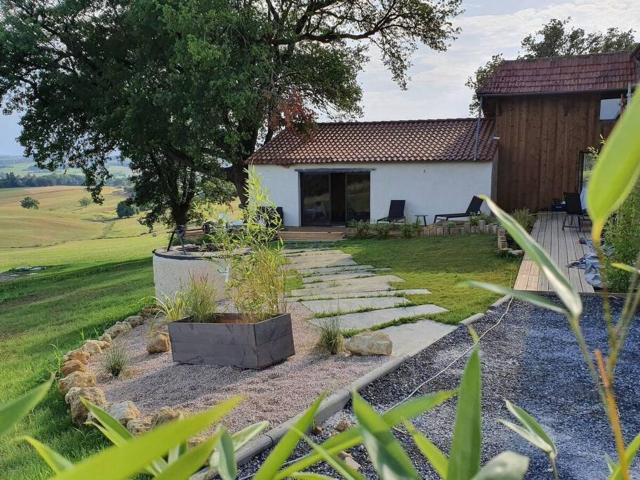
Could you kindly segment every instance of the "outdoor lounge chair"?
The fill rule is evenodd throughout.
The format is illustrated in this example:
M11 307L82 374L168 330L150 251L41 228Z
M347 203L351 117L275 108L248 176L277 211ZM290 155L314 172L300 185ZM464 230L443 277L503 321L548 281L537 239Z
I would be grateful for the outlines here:
M579 193L566 193L565 191L564 195L566 216L563 220L562 230L566 227L576 228L580 231L582 230L582 226L585 215ZM577 219L577 226L575 219ZM568 223L567 220L571 220Z
M483 201L480 197L474 196L471 201L465 213L459 213L439 214L434 216L434 223L437 223L438 219L448 220L452 218L464 218L479 214Z
M394 223L404 223L406 220L404 212L405 206L405 200L391 200L389 210L388 216L377 220L377 223L383 222Z

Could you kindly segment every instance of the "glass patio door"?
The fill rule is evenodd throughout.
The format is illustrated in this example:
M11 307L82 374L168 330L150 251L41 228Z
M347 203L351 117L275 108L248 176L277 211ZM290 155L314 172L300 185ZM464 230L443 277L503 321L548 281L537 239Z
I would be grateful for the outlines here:
M330 225L331 219L330 178L330 173L300 173L300 180L301 192L302 226L317 226Z

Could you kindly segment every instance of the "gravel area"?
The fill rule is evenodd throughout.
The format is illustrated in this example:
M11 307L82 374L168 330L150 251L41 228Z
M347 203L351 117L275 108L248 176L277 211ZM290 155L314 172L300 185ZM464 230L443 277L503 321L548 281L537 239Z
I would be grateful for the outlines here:
M104 373L98 374L98 386L104 389L108 401L113 402L128 400L134 401L145 416L164 406L179 408L189 412L202 410L232 396L241 395L245 400L224 422L232 432L255 422L266 420L273 427L305 410L317 396L324 392L330 392L345 386L382 363L386 359L378 357L363 357L331 356L318 351L315 346L318 336L317 329L306 320L312 315L308 310L298 303L291 303L290 308L292 317L296 354L281 364L259 371L227 367L184 365L173 363L170 353L149 355L146 351L148 325L143 325L115 339L125 345L130 355L131 363L129 373L122 378L115 379ZM93 371L99 372L103 371L101 355L92 358Z
M558 445L560 478L576 480L606 478L607 470L603 453L615 456L613 439L598 397L564 317L514 300L500 324L489 332L481 342L483 373L483 463L498 453L508 449L527 455L531 460L527 479L550 479L551 475L546 457L496 421L501 418L508 419L509 414L504 405L504 398L508 399L532 413L553 437ZM362 391L363 396L380 411L386 410L459 357L472 344L465 328L460 328L402 364L399 369L373 383ZM617 369L616 390L627 443L640 431L640 322L636 320ZM449 450L456 401L452 400L414 422L416 426L445 451ZM607 350L601 300L594 296L584 297L585 313L582 321L585 337L591 347ZM419 393L424 394L438 390L455 388L459 383L466 356L422 388ZM408 439L399 435L424 479L438 478ZM494 325L508 306L504 304L473 324L480 335ZM363 448L359 447L351 452L366 478L376 478ZM348 407L327 422L324 435L314 437L316 441L322 441L341 418L354 419ZM267 453L252 461L243 468L242 477L254 472ZM637 460L633 467L634 476L640 476L640 466ZM327 466L320 466L314 471L333 474ZM614 311L618 312L622 303L614 300ZM306 452L306 448L298 447L296 456Z

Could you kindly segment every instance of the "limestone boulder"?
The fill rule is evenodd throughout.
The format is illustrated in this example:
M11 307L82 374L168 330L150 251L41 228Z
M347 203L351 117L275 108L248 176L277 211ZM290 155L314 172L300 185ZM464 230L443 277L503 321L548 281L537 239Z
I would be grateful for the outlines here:
M76 349L71 351L64 355L63 362L66 362L72 360L76 360L86 365L89 362L90 354L85 351L80 349Z
M76 371L84 372L88 369L85 364L78 360L68 360L62 365L61 369L61 373L63 377L65 377Z
M130 324L126 322L121 321L117 322L106 330L103 332L109 334L112 339L114 339L120 335L129 332L132 328Z
M127 422L126 425L127 430L134 435L140 435L147 432L151 429L151 418L137 417L139 418L132 419Z
M91 356L101 353L105 343L101 341L97 340L87 340L80 349L87 353Z
M85 405L81 402L81 397L100 407L105 407L107 404L103 390L96 387L72 387L65 396L65 402L69 405L72 421L77 425L83 424L87 419L89 412Z
M96 378L94 374L87 371L83 372L79 371L75 371L59 380L59 389L62 394L66 395L72 387L91 387L95 386L96 382Z
M362 332L350 338L345 341L345 348L351 353L355 355L361 355L365 356L372 355L391 355L392 351L392 342L387 334L377 331L373 332Z
M125 322L129 324L132 328L134 328L143 324L145 320L142 315L135 315L133 316L129 316L129 317L125 319Z
M103 333L99 338L98 336L98 340L106 343L111 344L113 340L109 334L105 333Z
M159 332L152 335L149 340L147 346L147 350L149 354L159 353L166 352L170 350L170 341L168 333Z
M183 411L169 407L162 407L153 415L151 420L151 424L154 428L159 425L173 421L179 419L183 417Z
M140 412L134 402L128 401L123 401L121 402L115 403L109 406L107 410L108 413L122 424L126 426L129 421L134 420L140 417Z

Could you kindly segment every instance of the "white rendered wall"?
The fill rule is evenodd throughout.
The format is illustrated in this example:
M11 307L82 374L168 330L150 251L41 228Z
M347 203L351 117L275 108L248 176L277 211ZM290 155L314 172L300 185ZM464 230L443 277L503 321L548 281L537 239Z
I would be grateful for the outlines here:
M410 221L415 221L415 214L428 214L427 221L432 223L434 214L464 212L473 196L479 194L492 195L492 162L426 162L424 163L372 163L309 165L296 165L287 167L272 165L256 165L255 169L261 179L263 185L269 192L274 205L283 207L285 226L300 226L300 206L299 171L324 169L329 170L343 169L370 171L371 185L371 221L387 216L391 199L406 200L405 214Z

